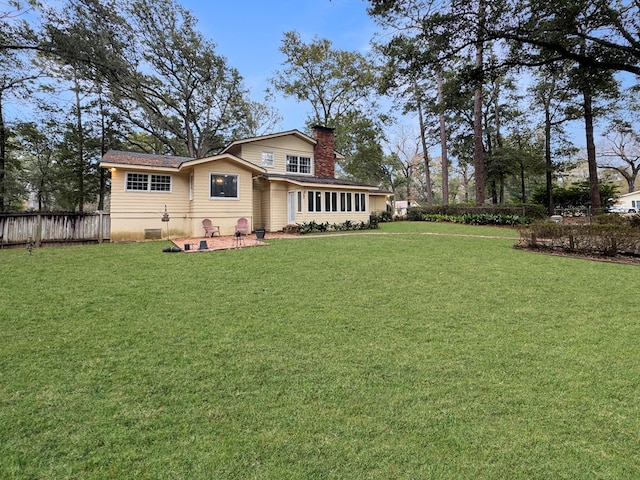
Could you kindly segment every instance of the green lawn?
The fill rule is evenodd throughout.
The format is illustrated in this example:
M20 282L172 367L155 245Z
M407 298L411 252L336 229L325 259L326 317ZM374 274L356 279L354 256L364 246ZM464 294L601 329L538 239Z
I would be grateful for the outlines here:
M268 247L193 254L161 253L164 242L36 249L31 257L25 249L0 250L0 473L1 479L123 478L150 479L387 479L396 478L477 479L640 478L640 302L638 298L639 267L541 255L513 249L518 233L507 229L407 222L382 225L382 233L272 241ZM513 238L479 238L468 234Z

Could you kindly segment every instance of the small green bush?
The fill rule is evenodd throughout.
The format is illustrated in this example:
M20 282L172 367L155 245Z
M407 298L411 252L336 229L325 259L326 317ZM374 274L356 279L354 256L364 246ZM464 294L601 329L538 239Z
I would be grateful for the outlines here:
M283 229L283 232L287 234L299 234L300 232L300 226L296 224L288 224L290 225L286 225Z
M393 216L391 212L387 211L384 211L377 214L378 220L380 222L392 222L393 220Z

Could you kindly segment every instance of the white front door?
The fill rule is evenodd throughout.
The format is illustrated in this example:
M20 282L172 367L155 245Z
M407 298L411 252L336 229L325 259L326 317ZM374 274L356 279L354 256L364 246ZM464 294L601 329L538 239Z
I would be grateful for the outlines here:
M297 192L288 192L288 221L287 219L288 224L295 224L295 214L296 210L295 201L295 193Z

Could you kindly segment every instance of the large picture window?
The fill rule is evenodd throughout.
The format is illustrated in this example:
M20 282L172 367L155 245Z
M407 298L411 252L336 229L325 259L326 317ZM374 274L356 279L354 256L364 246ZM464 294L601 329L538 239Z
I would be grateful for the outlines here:
M238 199L239 191L238 185L239 181L238 175L234 174L221 174L211 173L210 178L210 197L218 199Z
M133 173L127 173L126 178L126 191L164 192L171 192L171 175L165 175Z
M290 173L302 173L307 174L311 173L311 158L309 157L296 156L292 155L286 155L286 171Z

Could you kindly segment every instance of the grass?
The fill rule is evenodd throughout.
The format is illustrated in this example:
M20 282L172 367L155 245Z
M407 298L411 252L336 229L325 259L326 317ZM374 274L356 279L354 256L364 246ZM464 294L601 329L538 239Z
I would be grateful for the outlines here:
M24 249L0 251L3 281L0 290L0 479L122 478L151 479L235 478L284 479L339 478L442 478L459 479L640 478L640 383L640 308L635 298L638 267L540 255L512 249L517 233L507 229L407 222L382 225L382 232L398 235L361 235L271 241L268 247L185 255L160 253L164 242L36 249L31 257ZM474 234L512 238L477 238Z

